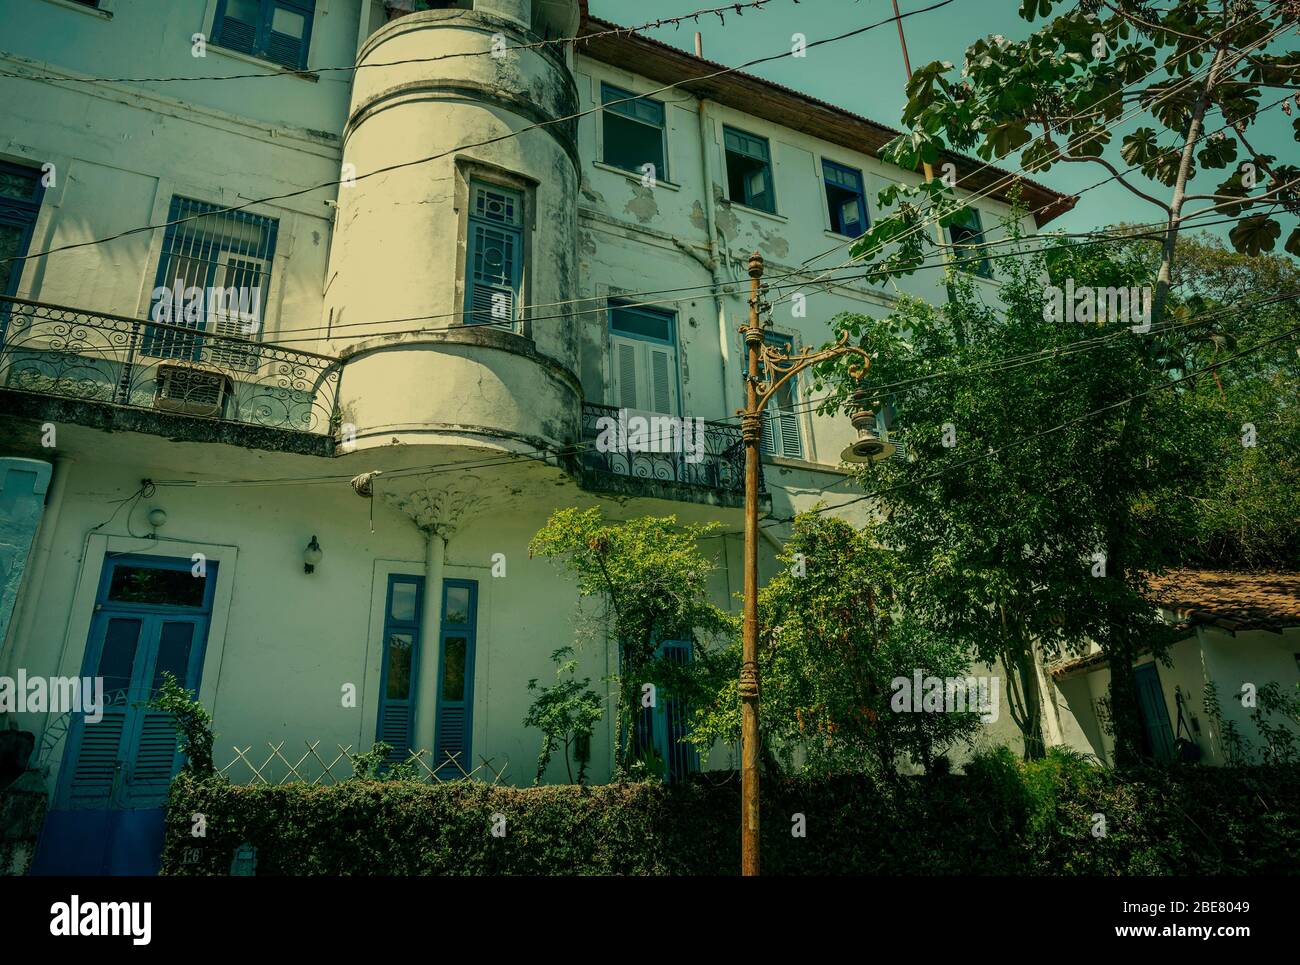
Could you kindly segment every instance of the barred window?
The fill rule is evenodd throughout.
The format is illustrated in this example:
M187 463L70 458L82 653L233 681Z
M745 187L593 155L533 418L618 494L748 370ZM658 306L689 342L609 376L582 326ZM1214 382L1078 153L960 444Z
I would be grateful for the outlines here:
M247 342L261 337L278 227L277 219L241 211L226 211L206 202L175 196L172 200L151 305L150 320L203 333L195 336L169 328L149 326L143 346L144 354L155 357L184 359L251 371L257 367L258 350Z

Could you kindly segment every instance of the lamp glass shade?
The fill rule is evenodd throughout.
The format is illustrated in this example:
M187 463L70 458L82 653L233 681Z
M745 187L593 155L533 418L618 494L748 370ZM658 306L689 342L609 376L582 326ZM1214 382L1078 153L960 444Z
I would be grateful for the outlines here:
M841 454L841 460L846 463L853 464L867 464L879 462L889 458L895 453L897 447L892 443L884 441L873 435L866 435L844 449Z

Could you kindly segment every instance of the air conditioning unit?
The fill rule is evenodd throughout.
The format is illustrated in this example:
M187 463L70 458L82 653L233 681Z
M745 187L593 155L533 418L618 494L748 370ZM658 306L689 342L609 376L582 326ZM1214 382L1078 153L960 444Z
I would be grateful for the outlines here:
M224 413L226 397L231 388L229 379L223 374L193 367L169 365L161 365L158 371L154 408L161 410L208 417L221 417Z

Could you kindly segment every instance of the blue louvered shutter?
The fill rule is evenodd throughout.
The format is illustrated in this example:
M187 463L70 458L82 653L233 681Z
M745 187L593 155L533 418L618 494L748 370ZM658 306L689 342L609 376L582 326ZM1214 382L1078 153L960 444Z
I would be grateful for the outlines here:
M420 622L423 593L423 581L420 577L393 575L389 580L386 602L379 708L375 741L388 744L392 748L387 758L390 763L404 762L416 748L413 731L416 683L419 663Z
M268 6L265 34L265 54L268 59L290 68L301 69L306 67L307 52L313 15L313 3L296 3L273 0Z
M314 0L224 0L217 14L214 40L218 45L266 59L286 67L297 70L305 68L314 12Z
M789 380L772 399L765 410L762 426L761 446L764 451L777 456L799 459L803 457L798 415L794 409L797 399L796 391L797 381L797 377ZM787 353L793 352L793 338L775 333L768 333L765 337L767 343Z
M171 673L183 688L197 690L202 642L206 625L206 617L154 617L150 625L151 650L146 668L147 679L140 688L136 717L127 735L126 768L123 790L123 803L125 807L142 808L160 807L165 800L171 779L180 768L183 758L179 750L174 717L169 713L150 709L144 704L161 690L164 673Z
M687 774L699 771L698 755L693 745L684 741L688 731L688 708L686 702L668 693L660 702L662 745L661 752L665 762L666 776L670 781L679 780ZM689 664L692 658L692 647L690 641L666 641L661 645L660 652L662 657L671 663L681 666Z
M250 54L255 54L257 50L257 39L262 16L260 0L224 0L222 9L218 12L215 42L224 47Z
M197 690L207 623L207 616L101 615L91 636L98 651L97 674L103 677L106 707L99 722L78 721L74 729L76 750L71 759L72 774L68 786L67 805L74 808L113 807L136 809L161 807L171 782L182 763L173 715L148 708L147 702L162 686L164 672L171 672L183 688Z
M472 183L471 188L471 205L468 224L465 323L513 328L519 315L519 295L523 272L522 196L517 192L495 186Z
M445 779L453 779L473 770L471 744L477 593L477 582L463 580L444 580L442 622L435 731L435 765L438 775Z

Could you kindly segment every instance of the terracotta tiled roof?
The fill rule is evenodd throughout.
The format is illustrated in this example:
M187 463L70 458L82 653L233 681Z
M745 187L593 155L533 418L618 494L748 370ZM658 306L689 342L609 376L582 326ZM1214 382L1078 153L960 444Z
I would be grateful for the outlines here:
M1228 571L1196 570L1176 570L1150 579L1152 601L1173 612L1182 620L1192 624L1212 624L1232 631L1252 629L1280 630L1285 627L1300 626L1300 572L1239 573Z
M1173 613L1179 622L1189 628L1199 625L1210 625L1233 632L1249 630L1279 631L1285 628L1300 626L1300 572L1243 573L1227 571L1181 569L1150 579L1150 600ZM1095 652L1056 664L1050 668L1052 676L1058 680L1105 667L1108 659L1102 652Z

